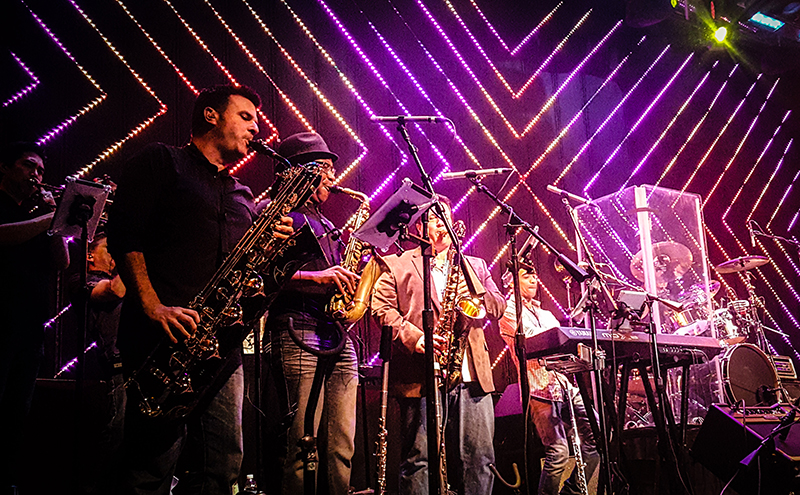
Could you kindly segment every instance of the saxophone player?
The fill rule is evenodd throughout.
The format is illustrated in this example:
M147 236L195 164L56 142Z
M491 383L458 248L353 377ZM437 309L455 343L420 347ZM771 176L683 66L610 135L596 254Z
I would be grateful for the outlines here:
M334 495L347 495L349 488L351 461L355 447L356 407L358 380L358 364L354 344L348 339L340 355L320 358L297 345L290 336L289 321L304 343L313 349L334 347L339 338L347 338L347 334L339 335L336 323L324 312L333 292L353 295L358 284L358 275L340 266L339 237L332 224L319 210L328 198L335 176L334 162L339 157L330 151L322 136L311 131L292 135L282 141L277 151L293 165L317 162L323 169L322 181L306 204L290 214L295 230L307 223L316 236L322 249L322 257L317 257L298 270L284 287L270 307L266 327L270 333L270 365L275 376L282 413L290 422L282 455L282 494L289 495L304 493L304 461L298 442L304 435L304 420L315 373L324 373L324 381L316 408L316 423L314 429L320 446L318 484L322 491Z
M193 107L191 142L182 148L156 143L148 146L125 165L107 227L109 251L117 262L118 271L127 289L121 311L117 342L126 375L135 372L165 337L174 342L185 339L197 330L199 314L188 307L192 299L206 284L256 218L253 193L228 173L228 167L248 154L248 144L259 131L256 108L260 106L260 97L248 87L227 85L209 88L200 93ZM243 451L242 412L244 383L240 349L232 355L230 375L208 405L185 420L156 423L140 413L137 394L129 394L124 437L125 458L121 488L113 493L136 494L229 494L239 474ZM285 216L273 231L272 236L284 238L291 234L291 219ZM174 476L178 478L177 486L171 491ZM183 469L176 473L179 458Z
M399 494L428 494L428 471L426 423L426 402L424 386L424 339L422 327L423 289L421 248L417 248L385 259L391 270L378 278L372 308L380 325L392 326L394 351L390 379L391 392L398 400L401 412L401 457ZM447 476L450 486L467 495L482 495L491 493L494 479L488 465L494 462L493 438L494 430L494 413L491 393L494 389L489 356L483 330L483 321L473 320L465 331L469 332L461 373L462 380L442 395L448 410L445 437L447 457ZM447 282L447 254L452 243L443 223L431 210L426 228L436 256L431 268L434 315L436 319L442 318L440 301ZM486 290L482 302L490 319L498 320L502 315L506 302L491 277L484 260L466 256ZM450 201L440 196L447 218L451 217ZM436 346L443 345L443 339L436 335ZM421 220L416 227L422 232Z
M576 468L560 490L561 494L580 495L586 493L586 484L598 465L599 459L586 409L578 390L565 375L554 371L548 371L535 360L529 360L527 374L530 385L530 418L545 447L545 458L538 486L539 495L558 495L561 478L568 462L570 438L567 434L580 435L580 451L584 465L583 474ZM549 310L544 309L536 298L538 287L538 276L532 264L524 261L520 263L519 280L523 311L522 322L525 336L530 337L545 330L560 326L559 322ZM500 322L501 335L510 349L514 349L514 338L517 326L516 309L511 272L507 271L502 279L509 288L510 298L504 314ZM512 352L511 357L516 363L516 355ZM574 431L573 425L577 426L578 431Z

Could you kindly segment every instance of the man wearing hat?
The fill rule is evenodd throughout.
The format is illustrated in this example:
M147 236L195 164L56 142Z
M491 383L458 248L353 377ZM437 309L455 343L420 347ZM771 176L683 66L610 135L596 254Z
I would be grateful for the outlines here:
M335 348L347 336L325 313L324 308L335 292L354 294L359 276L340 266L340 239L332 223L322 214L320 207L328 198L335 176L334 162L338 159L318 133L306 132L288 136L279 146L278 153L294 165L316 162L324 177L307 203L290 214L295 231L307 223L318 239L322 254L301 267L284 287L270 307L267 323L271 341L270 361L275 377L283 415L291 420L287 434L285 457L283 464L282 493L288 495L302 493L304 484L304 454L297 444L304 434L305 418L315 373L325 377L320 391L313 391L316 400L314 434L317 439L319 462L317 481L321 493L348 494L356 424L356 406L358 379L357 356L352 342L347 340L344 349L338 355L318 357L314 350ZM290 324L298 338L305 344L303 349L290 336ZM273 192L281 184L275 182Z
M585 478L587 482L597 468L599 460L585 406L578 390L566 376L556 371L548 371L535 360L527 360L527 375L530 385L530 404L531 420L545 447L545 458L539 481L538 495L558 495L561 477L569 459L570 435L577 433L572 430L571 409L574 413L581 440L580 444L585 468ZM522 301L522 320L523 330L527 338L560 325L552 312L543 308L536 298L538 287L538 277L534 266L526 260L520 262L519 277L520 293ZM500 322L501 335L510 349L514 349L514 339L517 327L516 308L513 287L512 273L508 270L503 277L503 282L509 289L510 294L506 310ZM575 468L560 493L569 494L581 494L577 482L577 470ZM516 356L511 352L512 359L516 362Z

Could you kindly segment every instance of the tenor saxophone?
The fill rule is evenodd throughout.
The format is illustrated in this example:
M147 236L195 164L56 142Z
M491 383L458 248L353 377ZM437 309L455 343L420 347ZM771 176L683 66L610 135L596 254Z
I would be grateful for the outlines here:
M326 313L343 324L353 324L362 318L369 307L370 299L376 282L380 275L389 270L388 266L379 254L375 252L373 247L355 238L351 233L358 229L368 218L370 211L369 197L361 192L338 186L332 186L331 191L335 193L345 194L358 200L360 205L352 220L344 228L350 227L351 234L343 256L341 267L360 275L359 283L354 294L350 295L345 295L338 292L333 296L326 307Z

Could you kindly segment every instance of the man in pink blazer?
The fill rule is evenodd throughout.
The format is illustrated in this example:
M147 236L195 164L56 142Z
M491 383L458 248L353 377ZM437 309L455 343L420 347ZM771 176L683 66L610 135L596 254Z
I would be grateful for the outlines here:
M372 306L376 318L381 326L392 326L394 349L390 377L391 392L397 398L401 409L402 438L399 494L428 494L427 450L424 342L422 327L422 313L424 309L421 248L385 258L391 269L378 280ZM446 393L447 413L446 441L448 482L458 493L481 495L492 493L493 476L487 465L494 462L493 440L494 428L493 402L490 393L494 391L489 354L483 331L484 320L475 320L470 327L462 374L463 380ZM434 249L431 272L434 318L438 320L441 310L440 299L447 281L447 254L451 241L442 221L430 211L428 226L428 234ZM488 318L498 320L504 312L505 301L491 277L484 259L466 256L486 291L482 301ZM447 216L451 216L449 199L440 196ZM462 290L467 291L462 279ZM437 337L437 346L442 340Z

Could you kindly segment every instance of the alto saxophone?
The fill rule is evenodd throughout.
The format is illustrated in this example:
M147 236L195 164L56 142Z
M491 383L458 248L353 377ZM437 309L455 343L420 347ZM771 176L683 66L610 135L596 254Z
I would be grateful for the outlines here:
M320 172L309 164L290 168L279 174L283 180L276 197L260 215L230 253L205 287L187 306L201 315L195 333L184 341L172 346L165 337L127 382L125 387L139 393L139 411L148 417L170 420L184 418L202 403L211 399L227 377L226 372L233 371L228 357L233 355L232 351L240 347L251 326L265 313L269 300L303 263L320 250L312 232L305 226L297 231L288 239L278 239L273 236L273 230L282 217L306 201L321 181Z
M361 192L338 186L332 186L331 191L335 193L346 194L358 200L360 205L352 220L344 228L350 227L351 234L343 256L341 267L360 275L359 283L353 295L345 295L338 292L333 296L326 307L326 313L336 320L346 324L353 324L362 318L369 307L369 301L375 284L380 275L389 269L384 260L375 252L373 247L355 238L351 233L358 229L368 218L370 211L369 197Z

